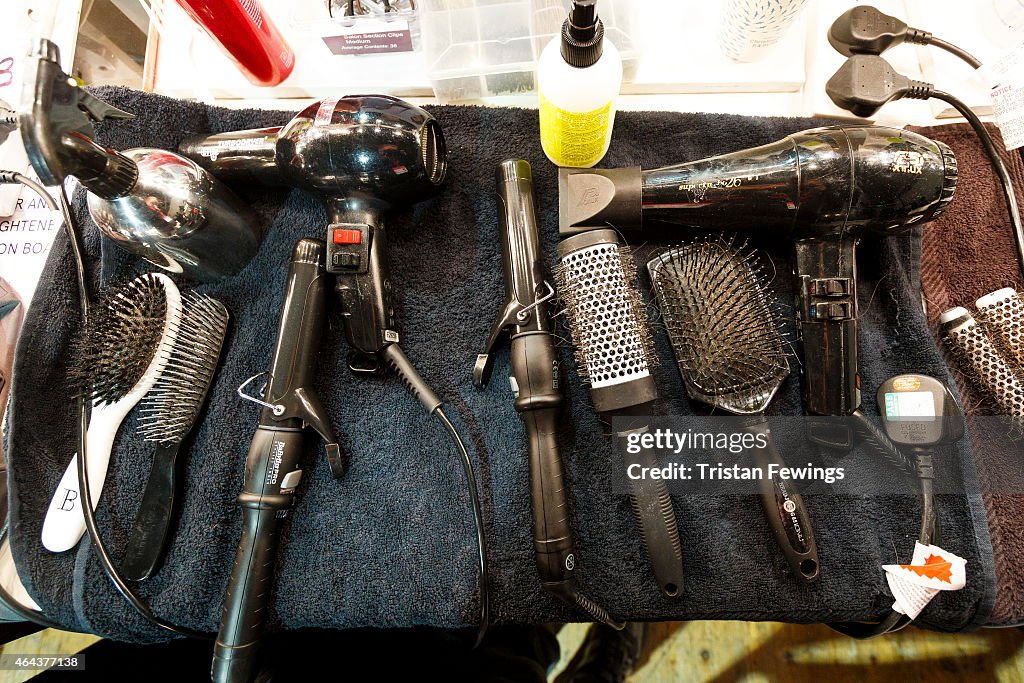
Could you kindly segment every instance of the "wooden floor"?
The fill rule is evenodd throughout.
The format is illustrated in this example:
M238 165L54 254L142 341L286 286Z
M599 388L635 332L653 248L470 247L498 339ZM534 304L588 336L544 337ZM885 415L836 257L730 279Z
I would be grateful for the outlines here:
M1024 632L1014 629L991 629L963 635L946 635L908 629L896 634L861 643L839 635L822 626L798 626L773 623L733 622L652 623L642 661L627 683L874 683L905 682L950 683L968 681L1009 683L1024 682ZM1 652L12 654L72 654L98 640L95 636L47 630L4 645ZM551 676L561 670L584 635L586 625L568 625L558 634L564 655ZM31 672L0 671L0 683L18 683L31 679ZM73 682L74 674L69 672L68 680Z
M970 634L946 635L908 629L892 635L865 642L854 641L823 626L799 626L774 623L705 621L701 622L650 624L644 656L628 683L876 683L905 682L950 683L966 681L988 681L1004 683L1024 681L1024 632L1014 629L991 629ZM586 629L581 625L573 625L560 632L563 656L556 673L565 663Z

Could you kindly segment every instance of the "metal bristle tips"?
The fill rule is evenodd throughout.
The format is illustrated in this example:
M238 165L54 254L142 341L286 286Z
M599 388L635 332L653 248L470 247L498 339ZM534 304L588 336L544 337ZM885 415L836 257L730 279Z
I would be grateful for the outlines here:
M594 408L601 413L609 413L646 404L657 399L657 389L650 371L657 364L657 360L642 298L636 285L636 270L630 251L619 244L617 233L612 230L594 230L569 237L558 245L559 266L554 271L576 352L577 372L589 385Z
M228 312L220 301L191 292L183 297L182 320L165 368L153 389L147 394L140 409L139 431L146 440L169 444L181 441L195 423L213 379L228 326Z
M555 272L557 285L564 303L576 351L578 368L582 378L595 388L612 386L647 376L654 363L652 336L646 319L642 313L644 308L635 284L636 274L635 265L628 247L604 243L576 250L563 256Z
M649 261L648 266L655 294L687 391L691 398L734 413L751 414L763 411L789 373L783 342L772 307L771 297L761 282L761 267L755 252L727 241L705 240L668 250Z
M124 286L103 295L90 316L86 327L76 340L71 352L70 385L80 395L84 395L96 405L114 403L126 395L140 382L159 349L168 316L167 296L164 285L153 273L147 273L131 281Z

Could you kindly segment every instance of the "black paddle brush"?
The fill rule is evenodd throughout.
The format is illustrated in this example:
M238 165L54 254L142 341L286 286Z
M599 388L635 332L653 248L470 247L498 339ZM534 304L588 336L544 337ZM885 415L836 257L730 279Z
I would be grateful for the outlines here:
M228 312L222 303L207 296L191 293L184 296L181 323L164 371L144 400L140 409L139 431L145 440L157 443L148 481L134 524L122 563L122 573L128 580L141 581L155 575L166 549L171 524L177 505L181 454L187 437L198 419L216 371L228 324Z
M762 284L758 260L754 252L725 241L707 240L669 250L647 263L653 287L689 398L733 414L748 416L743 425L747 431L764 437L767 447L751 449L757 465L766 473L770 464L783 465L783 460L774 445L768 423L762 414L790 372L783 348L783 340L772 309L770 296ZM818 579L819 563L809 517L801 496L790 489L784 478L762 478L761 502L772 531L793 573L804 582Z

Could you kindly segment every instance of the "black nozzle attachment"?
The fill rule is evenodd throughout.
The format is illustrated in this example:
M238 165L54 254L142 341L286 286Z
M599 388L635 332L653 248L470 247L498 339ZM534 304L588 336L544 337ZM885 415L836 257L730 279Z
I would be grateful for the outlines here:
M27 155L40 180L46 185L60 184L67 176L77 177L89 190L106 199L113 199L128 193L139 176L134 162L112 150L101 147L93 141L93 122L111 119L131 119L133 115L106 104L78 86L61 68L59 50L51 41L42 39L26 65L25 101L18 122Z
M637 166L617 169L559 169L559 232L563 237L595 229L614 227L622 229L640 228L642 220L642 192L643 186L641 168Z
M597 15L596 0L573 0L570 14L563 24L562 31L561 54L566 63L576 68L586 68L597 62L602 57L604 32L603 24Z

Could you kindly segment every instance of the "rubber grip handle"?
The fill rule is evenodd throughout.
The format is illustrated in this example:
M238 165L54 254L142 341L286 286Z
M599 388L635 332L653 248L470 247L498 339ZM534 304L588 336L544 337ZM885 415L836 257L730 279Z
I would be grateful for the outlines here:
M211 676L213 683L251 683L257 672L259 645L264 620L272 591L277 541L277 512L274 508L244 507L243 531L228 584L220 627L214 648Z
M673 504L664 480L629 478L631 503L651 565L662 592L666 597L679 597L683 591L683 560L680 539ZM657 464L653 455L647 448L634 455L641 468L656 468Z
M523 421L527 436L536 562L540 579L546 584L559 584L561 590L569 587L567 582L573 581L576 559L568 513L568 504L562 462L557 442L557 422L563 398L556 388L558 369L551 334L544 332L533 332L517 335L511 340L510 365L518 391L515 407Z
M794 575L805 582L815 581L819 576L820 565L809 515L801 495L795 492L779 474L779 469L786 465L776 447L767 421L762 420L745 425L746 431L763 439L765 447L751 449L756 464L764 474L760 481L761 491L760 500L773 535Z
M133 581L142 581L154 575L158 569L166 547L169 531L177 500L178 458L181 442L168 445L158 445L155 451L146 488L130 536L121 568L122 576Z

